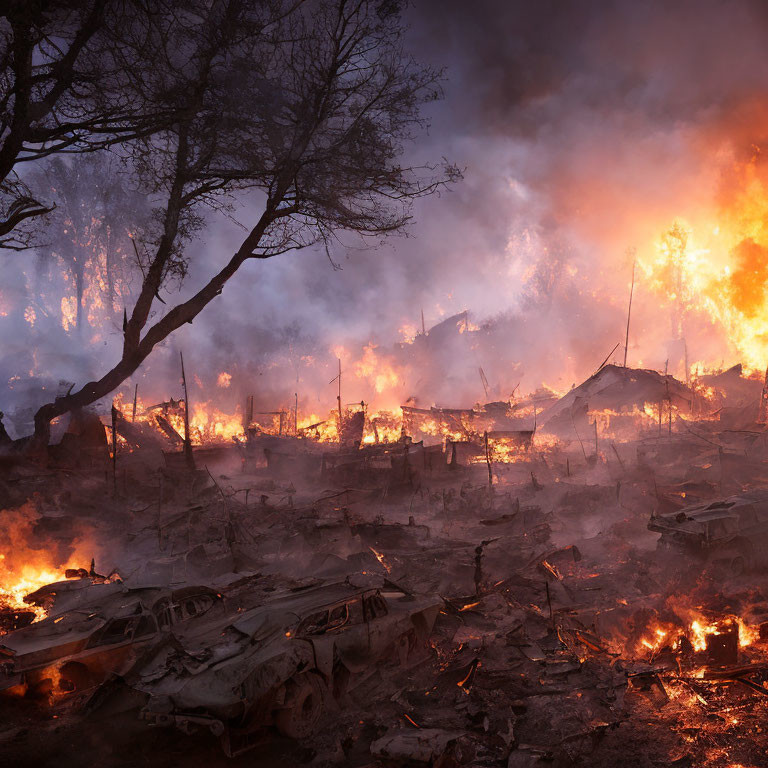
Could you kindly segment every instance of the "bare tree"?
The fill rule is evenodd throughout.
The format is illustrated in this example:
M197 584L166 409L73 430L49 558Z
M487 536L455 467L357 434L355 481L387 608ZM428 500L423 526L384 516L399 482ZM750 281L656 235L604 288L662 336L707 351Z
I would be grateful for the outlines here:
M161 99L140 100L127 87L152 49L153 35L148 32L161 8L167 13L165 0L147 3L142 0L5 0L0 6L0 248L22 250L33 244L31 223L54 208L54 202L41 202L26 181L24 169L28 164L55 154L93 151L138 136L150 134L171 117ZM133 45L124 45L127 37Z
M99 379L39 409L34 420L37 441L47 440L51 419L106 396L136 371L156 345L184 324L193 320L245 263L316 244L328 247L342 230L377 239L402 229L409 219L411 202L460 176L454 167L405 167L399 163L405 145L424 124L420 111L423 102L439 97L439 72L417 65L402 49L403 29L397 3L366 0L321 0L257 2L253 0L200 0L188 3L183 18L171 18L158 36L158 53L150 75L136 86L164 92L178 118L170 128L131 145L131 161L151 193L164 196L164 205L157 213L157 232L132 311L125 318L122 355L116 365ZM173 277L183 277L187 267L186 245L204 224L204 207L225 208L244 190L258 190L261 206L236 252L189 298L152 317L164 285Z
M81 332L88 314L96 315L95 323L112 322L122 315L122 296L126 295L135 265L135 253L132 243L132 237L143 238L142 222L150 214L146 198L130 186L131 178L123 164L111 152L96 152L74 159L55 156L40 173L32 174L32 181L36 187L56 196L58 208L47 217L46 225L41 230L43 242L34 248L43 265L50 267L58 263L68 276L74 295L67 297L72 305L68 325Z

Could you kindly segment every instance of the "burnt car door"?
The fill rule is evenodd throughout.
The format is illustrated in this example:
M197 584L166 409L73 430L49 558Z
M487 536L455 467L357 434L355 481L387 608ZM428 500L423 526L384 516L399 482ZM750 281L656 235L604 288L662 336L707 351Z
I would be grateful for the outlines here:
M369 659L368 631L365 624L363 606L359 595L314 612L303 619L297 630L297 636L310 640L314 650L317 668L325 675L330 675L335 659L339 658L350 671L355 671L366 666Z
M400 633L397 618L390 614L389 608L386 600L377 589L363 595L363 611L368 637L369 656L373 659L378 658L388 651L397 640Z
M370 664L371 656L370 636L365 619L363 599L359 596L332 607L329 613L329 628L327 634L333 641L338 657L350 671L356 672Z
M88 666L91 671L102 676L112 673L121 673L129 660L133 655L137 645L146 643L159 632L155 620L149 613L137 613L126 616L112 618L91 636L82 654L78 659Z

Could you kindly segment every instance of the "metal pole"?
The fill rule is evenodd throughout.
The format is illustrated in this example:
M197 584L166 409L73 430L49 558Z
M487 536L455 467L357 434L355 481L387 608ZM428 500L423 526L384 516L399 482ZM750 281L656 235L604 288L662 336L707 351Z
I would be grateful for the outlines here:
M180 350L181 370L185 404L184 415L184 453L188 467L194 470L194 461L191 443L189 423L189 399L183 358L183 354Z
M339 422L338 426L339 436L339 443L342 444L342 410L341 387L341 377L342 373L341 366L341 361L342 360L338 359L338 394L337 398L338 406L338 418Z
M493 487L492 467L489 446L488 434L487 429L484 433L485 448L486 460L488 471L489 488Z
M630 327L631 311L635 279L635 267L636 263L633 259L631 288L628 309L627 324L626 328L625 345L623 367L626 368L627 364L628 340Z

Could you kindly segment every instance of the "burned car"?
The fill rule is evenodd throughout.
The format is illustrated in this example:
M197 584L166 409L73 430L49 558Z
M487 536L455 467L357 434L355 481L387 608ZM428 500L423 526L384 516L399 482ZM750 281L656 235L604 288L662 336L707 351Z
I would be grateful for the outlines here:
M768 491L751 491L713 502L691 505L679 510L656 515L651 518L647 528L661 534L659 549L682 553L695 557L726 575L738 575L752 568L766 564L768 537Z
M142 650L172 627L209 612L217 613L222 601L218 593L206 587L129 589L120 581L94 583L89 578L50 584L27 598L50 609L45 619L0 637L0 692L64 696L91 690L110 677L123 674L132 667Z
M234 755L248 748L256 734L269 724L291 739L311 736L325 711L380 665L389 661L405 667L422 653L442 603L432 598L418 598L400 591L356 587L341 583L279 592L258 607L243 612L223 628L219 622L205 617L173 632L173 637L127 683L150 696L141 716L155 725L175 725L186 731L203 726L220 738L227 754Z

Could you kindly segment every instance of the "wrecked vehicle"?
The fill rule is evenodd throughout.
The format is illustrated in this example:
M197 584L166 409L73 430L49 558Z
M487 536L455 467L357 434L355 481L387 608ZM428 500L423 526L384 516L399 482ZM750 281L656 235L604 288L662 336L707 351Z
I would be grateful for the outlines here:
M204 586L185 587L181 589L157 588L128 589L121 581L94 583L89 579L51 584L31 596L37 604L52 606L47 618L0 637L0 693L64 696L89 691L114 675L122 675L134 665L140 651L172 627L209 612L216 606L223 606L221 595Z
M236 755L249 747L257 731L270 724L285 736L302 739L314 733L324 712L371 673L373 665L390 660L404 667L415 661L426 643L442 603L436 599L415 597L404 592L355 587L342 583L281 592L261 606L243 612L223 629L218 621L205 618L173 632L173 641L165 644L127 683L150 697L141 717L156 725L176 726L187 732L203 726L220 738L226 754Z
M662 550L684 553L700 559L705 563L728 575L738 575L754 567L766 564L766 545L768 541L768 491L751 491L713 502L690 505L678 511L667 512L653 516L648 525L649 530L662 534L657 546Z

